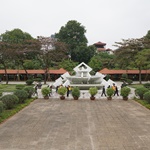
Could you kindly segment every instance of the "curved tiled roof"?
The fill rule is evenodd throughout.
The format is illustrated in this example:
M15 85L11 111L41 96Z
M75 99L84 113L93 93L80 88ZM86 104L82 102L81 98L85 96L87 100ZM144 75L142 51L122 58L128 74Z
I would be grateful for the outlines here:
M65 69L61 68L57 70L49 70L48 73L53 74L63 74L67 72ZM14 70L8 69L7 72L7 74L26 74L25 70ZM27 70L28 74L44 74L45 72L45 70ZM0 74L5 74L5 70L0 70Z
M139 70L110 70L106 68L103 69L99 71L99 72L103 74L139 74ZM143 70L142 69L141 74L150 74L150 70Z

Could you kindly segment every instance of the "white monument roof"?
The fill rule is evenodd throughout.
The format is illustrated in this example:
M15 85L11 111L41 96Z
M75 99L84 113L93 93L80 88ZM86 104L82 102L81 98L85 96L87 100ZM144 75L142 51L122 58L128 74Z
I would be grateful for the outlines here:
M85 72L83 71L88 72L89 72L93 69L92 68L88 66L88 65L83 62L81 63L73 69L75 72L82 72L80 71Z

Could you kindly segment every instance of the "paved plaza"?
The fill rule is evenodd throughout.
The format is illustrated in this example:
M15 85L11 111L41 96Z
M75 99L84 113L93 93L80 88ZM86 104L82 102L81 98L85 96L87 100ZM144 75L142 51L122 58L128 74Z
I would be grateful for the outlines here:
M150 150L150 111L132 100L126 101L119 99L113 99L111 102L106 99L96 99L94 102L89 99L82 99L76 100L70 99L62 100L55 98L51 98L47 100L42 99L38 99L33 102L14 116L9 119L0 125L0 150Z

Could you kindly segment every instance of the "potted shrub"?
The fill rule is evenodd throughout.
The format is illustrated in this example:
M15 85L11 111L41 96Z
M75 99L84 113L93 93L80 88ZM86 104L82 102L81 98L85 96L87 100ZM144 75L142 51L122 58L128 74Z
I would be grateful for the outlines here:
M128 96L130 93L131 89L128 87L124 87L122 88L121 89L121 93L120 93L123 98L123 100L128 100Z
M90 98L91 100L95 100L95 95L96 95L98 91L97 87L91 87L89 90L89 92L91 96Z
M41 91L44 98L44 99L48 99L49 98L50 88L48 87L43 87Z
M78 87L73 87L72 91L72 95L74 99L74 100L78 100L78 99L80 96L80 91Z
M107 94L107 98L108 100L112 100L112 97L114 93L114 90L111 88L107 88L106 92Z
M63 100L65 99L65 95L67 91L66 87L61 86L61 87L58 88L58 94L60 95L60 99Z

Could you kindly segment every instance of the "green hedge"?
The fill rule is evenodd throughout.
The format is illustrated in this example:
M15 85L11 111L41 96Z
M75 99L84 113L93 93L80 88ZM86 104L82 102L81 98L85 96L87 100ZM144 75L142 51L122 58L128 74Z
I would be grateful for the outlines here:
M18 103L19 101L18 97L15 95L3 95L5 96L1 97L0 101L2 101L4 105L5 109L11 109L15 106L14 105Z
M24 103L24 101L28 98L28 94L27 91L23 90L17 90L13 93L19 98L19 103Z

